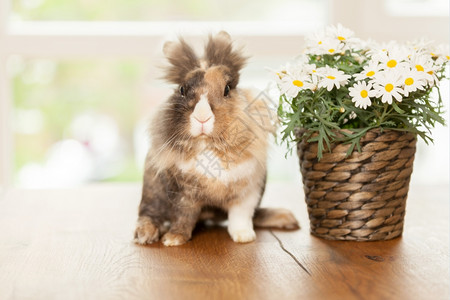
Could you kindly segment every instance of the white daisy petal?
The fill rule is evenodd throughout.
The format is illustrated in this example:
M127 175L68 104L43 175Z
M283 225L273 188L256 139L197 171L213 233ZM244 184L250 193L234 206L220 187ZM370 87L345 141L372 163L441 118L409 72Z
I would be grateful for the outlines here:
M335 86L338 90L341 86L345 86L348 82L351 76L347 75L342 71L327 66L319 69L319 75L321 78L318 84L318 87L326 87L328 91L331 91Z
M383 94L382 97L381 101L383 102L381 103L385 103L392 104L392 95L388 94Z
M364 81L362 81L355 83L352 88L351 86L349 89L349 94L352 98L352 102L355 103L355 106L361 108L365 109L372 104L370 97L372 95L374 95L372 88L372 84L368 84Z
M418 72L418 71L414 69L410 69L404 73L402 78L403 94L406 96L410 95L408 94L418 90L422 90L428 85L427 80L427 79L424 72Z

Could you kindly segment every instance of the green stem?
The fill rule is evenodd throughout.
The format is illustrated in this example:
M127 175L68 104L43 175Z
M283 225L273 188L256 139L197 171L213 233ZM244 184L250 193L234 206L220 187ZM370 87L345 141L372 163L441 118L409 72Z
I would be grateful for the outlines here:
M384 107L383 112L381 116L378 121L378 126L380 126L384 121L387 114L388 104L389 103L384 103Z

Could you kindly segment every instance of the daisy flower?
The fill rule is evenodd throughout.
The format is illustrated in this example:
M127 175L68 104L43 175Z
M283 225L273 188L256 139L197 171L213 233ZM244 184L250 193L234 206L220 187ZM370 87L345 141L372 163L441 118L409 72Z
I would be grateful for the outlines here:
M320 72L316 66L315 64L306 64L303 69L305 73L309 74L311 79L311 82L313 86L311 90L314 91L317 89L319 80Z
M381 54L378 58L382 69L391 69L400 68L408 66L406 62L410 53L406 48L396 47L389 49Z
M333 38L334 39L338 40L344 44L344 49L342 50L358 49L362 49L363 44L360 39L355 38L354 35L355 33L351 30L345 27L340 24L335 25L337 26L329 26L326 31L327 35L328 36Z
M434 65L433 60L429 54L417 53L416 54L412 56L410 61L411 67L411 68L415 68L418 72L423 72L422 74L424 75L428 83L434 85L438 83L439 81L435 73L439 68Z
M374 90L376 91L376 96L377 98L381 97L381 102L384 103L392 104L393 98L399 102L403 101L400 93L402 93L401 85L402 86L401 76L398 72L394 70L389 70L391 71L386 71L378 73L378 76L375 77L373 81Z
M328 54L333 55L339 53L343 50L344 44L339 41L339 40L327 37L320 42L322 43L312 48L308 50L313 54L320 55Z
M433 64L433 61L430 55L425 54L421 53L416 53L416 54L412 56L410 60L411 64L411 66L420 72L421 71L425 71L432 68Z
M407 42L407 44L411 46L411 47L417 51L418 50L425 49L429 48L432 44L432 41L431 41L427 39L422 37L422 38L414 40L411 42Z
M424 90L424 89L427 85L426 76L425 78L424 72L418 72L418 71L414 69L404 72L402 77L403 93L406 97L410 94L408 93L414 92L418 90Z
M307 36L306 39L307 48L314 48L318 47L323 44L324 40L327 38L323 29L322 31L318 31Z
M314 75L312 74L317 75L318 73L318 69L316 65L314 64L307 64L303 65L303 68L304 72L309 74Z
M280 84L282 83L282 79L289 74L294 74L302 70L303 67L302 67L300 63L296 62L294 64L288 63L284 66L280 66L279 70L274 70L270 68L265 68L269 71L275 76L273 77L277 83Z
M354 33L351 29L346 28L339 23L337 26L332 25L328 27L327 26L326 32L327 36L333 37L341 42L346 42L352 39L354 34Z
M441 60L441 58L443 63L438 63L441 65L446 62L450 61L450 56L449 45L447 45L441 44L432 50L436 55L437 56L436 63L440 60Z
M368 78L373 78L378 72L380 67L377 61L370 61L369 64L364 67L362 72L354 75L354 78L359 81Z
M369 106L370 106L372 102L371 103L370 97L374 97L376 94L376 90L375 92L372 88L372 84L370 82L368 85L365 81L361 81L356 83L351 87L349 89L349 94L352 98L352 102L355 103L355 106L361 108L365 109Z
M321 47L325 52L327 54L331 54L331 55L339 53L343 50L344 46L345 45L338 40L331 39L327 39L322 45Z
M285 77L287 74L287 72L285 68L284 68L280 70L274 70L270 68L266 68L266 70L270 72L273 79L277 84L280 84L284 76Z
M326 66L322 68L319 68L321 79L318 84L319 88L323 87L327 89L327 91L331 91L335 86L338 90L341 86L345 86L348 82L349 78L351 77L350 75L346 75L344 72L337 69L332 68L328 66Z
M367 53L372 59L373 60L379 62L381 61L381 57L385 56L388 50L393 48L397 46L397 45L398 44L393 41L388 42L390 43L378 43L374 41L371 41L368 45L369 49Z
M314 85L310 81L310 76L302 72L296 72L293 74L288 74L282 78L279 84L280 88L281 94L285 94L287 97L292 98L296 97L301 90L314 88Z
M435 62L435 63L441 67L444 64L449 62L450 60L450 56L449 45L446 45L442 44L433 49L432 51L436 54L437 58Z
M364 46L364 42L359 39L354 37L354 33L351 29L346 28L340 24L337 24L337 26L332 26L328 27L326 31L328 36L340 41L343 45L343 51L347 50L364 49L365 45Z

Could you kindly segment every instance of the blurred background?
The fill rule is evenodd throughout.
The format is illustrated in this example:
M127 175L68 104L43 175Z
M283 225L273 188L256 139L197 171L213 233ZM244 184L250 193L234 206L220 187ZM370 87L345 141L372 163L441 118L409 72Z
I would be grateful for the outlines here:
M98 182L140 182L144 159L148 146L147 126L149 118L159 103L172 92L173 87L159 79L164 59L161 52L163 41L182 35L200 51L207 33L226 29L251 58L243 73L240 85L269 93L271 75L265 68L277 68L298 55L302 49L304 36L329 24L341 23L354 31L358 37L380 41L418 39L424 37L439 43L449 44L449 0L316 0L240 1L198 0L194 1L132 0L0 0L0 184L31 188L66 187ZM413 176L413 184L449 184L449 127L438 126L433 133L435 144L427 146L420 142L418 148ZM285 158L286 148L273 144L269 165L269 181L299 181L300 177L295 153ZM448 120L449 85L446 81L441 84L441 92L446 103Z

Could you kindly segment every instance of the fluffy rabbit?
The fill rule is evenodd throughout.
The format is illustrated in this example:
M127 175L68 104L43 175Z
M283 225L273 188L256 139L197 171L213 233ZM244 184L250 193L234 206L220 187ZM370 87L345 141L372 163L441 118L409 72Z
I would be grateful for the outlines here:
M142 198L139 210L139 217L135 234L135 242L139 244L149 244L161 240L165 246L174 246L184 244L190 239L196 223L200 220L228 217L228 231L233 241L242 243L254 241L256 237L253 226L285 228L298 228L298 223L292 213L284 209L268 209L258 208L265 188L266 178L266 162L268 138L273 129L266 125L271 123L267 107L262 100L255 100L249 92L237 88L240 70L247 60L234 48L227 32L221 32L214 36L210 36L205 49L204 57L199 59L189 45L182 39L177 42L166 42L163 51L170 64L166 71L165 79L178 86L173 94L161 108L152 123L151 132L152 143L146 159ZM263 118L254 118L255 114Z

